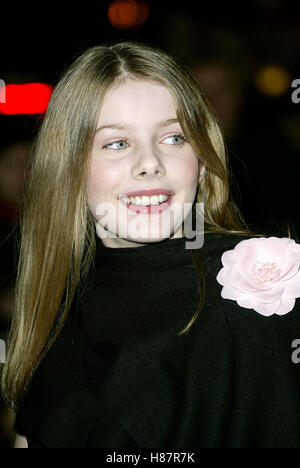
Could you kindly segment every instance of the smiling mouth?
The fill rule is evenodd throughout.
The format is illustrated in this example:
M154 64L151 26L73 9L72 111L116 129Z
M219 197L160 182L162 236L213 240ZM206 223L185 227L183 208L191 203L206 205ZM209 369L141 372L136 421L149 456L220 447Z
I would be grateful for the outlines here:
M172 194L171 194L166 197L164 197L164 200L160 202L154 203L150 203L146 204L146 202L142 203L142 202L139 204L133 203L127 198L123 199L125 198L120 197L120 201L131 211L137 214L155 214L160 213L168 209L171 204L174 195Z

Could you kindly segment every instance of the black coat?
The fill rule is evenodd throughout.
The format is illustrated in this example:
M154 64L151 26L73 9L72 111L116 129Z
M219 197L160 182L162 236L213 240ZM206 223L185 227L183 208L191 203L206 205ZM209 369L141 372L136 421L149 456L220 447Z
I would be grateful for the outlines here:
M222 287L215 278L222 267L221 255L246 237L242 236L207 234L200 252L206 268L206 301L200 315L186 336L178 336L196 310L199 294L196 276L189 250L184 247L186 238L178 238L142 247L120 249L104 248L99 238L96 261L83 296L75 300L67 322L61 334L38 368L26 399L17 414L16 430L28 438L30 447L71 448L300 448L300 364L293 358L295 340L300 339L300 299L296 300L294 310L283 316L263 316L253 310L240 307L235 301L221 298Z

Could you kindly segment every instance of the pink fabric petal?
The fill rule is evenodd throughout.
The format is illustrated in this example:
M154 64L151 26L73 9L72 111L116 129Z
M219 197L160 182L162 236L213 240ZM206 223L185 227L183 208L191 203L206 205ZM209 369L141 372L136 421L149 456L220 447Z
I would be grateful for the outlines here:
M263 303L271 303L280 299L285 290L283 286L278 286L278 287L263 291L259 291L255 293L255 299Z
M221 258L222 263L225 268L230 268L235 262L235 254L234 250L229 250L229 251L224 252Z
M270 286L258 285L255 282L251 280L250 276L246 277L241 275L237 265L235 264L231 269L228 275L228 279L232 285L241 290L242 291L251 292L255 292L259 290L270 289Z
M282 243L286 244L290 250L292 250L296 253L297 251L300 256L300 245L296 243L294 239L288 238L281 238Z
M259 238L256 246L258 254L263 257L266 256L266 258L273 257L275 262L279 262L283 259L285 259L287 254L289 250L288 246L279 238L275 237L271 237L263 240Z
M288 278L294 275L298 269L300 265L300 260L293 250L289 249L286 251L286 255L285 257L282 261L280 265L282 270L281 278L287 279Z
M283 274L281 276L279 280L280 281L286 281L293 277L297 272L299 269L299 264L298 260L296 264L295 262L290 269L290 270Z
M294 277L283 283L284 285L284 298L296 298L300 297L300 269L294 276Z
M255 246L260 239L267 239L264 237L260 238L252 238L241 241L235 246L234 250L238 253L239 253L245 249L243 248L248 248L250 249L253 245Z
M249 295L246 297L244 297L238 298L237 302L240 306L245 308L252 309L253 307L253 298Z
M282 276L290 271L294 264L294 259L290 255L287 247L280 242L280 239L274 238L268 238L263 244L259 243L256 251L256 261L258 260L264 263L268 262L275 263L280 267Z
M222 268L219 272L216 278L218 282L222 285L226 284L226 283L228 280L228 273L225 268Z
M256 301L255 302L253 306L253 309L257 312L261 314L261 315L268 316L274 315L279 308L281 303L281 299L279 299L279 300L272 303L264 303Z
M298 245L295 242L295 240L290 238L284 238L286 237L282 238L281 237L281 241L287 245Z
M221 292L221 296L225 299L237 300L238 299L240 295L238 290L237 290L229 284L226 284L223 288Z
M240 255L238 255L236 260L237 266L239 270L243 276L249 276L249 273L252 267L255 262L256 256L256 251L254 247L250 247L247 249L243 249L243 251L241 251Z
M290 312L294 307L295 303L295 299L282 299L281 304L277 311L276 312L277 315L284 315Z

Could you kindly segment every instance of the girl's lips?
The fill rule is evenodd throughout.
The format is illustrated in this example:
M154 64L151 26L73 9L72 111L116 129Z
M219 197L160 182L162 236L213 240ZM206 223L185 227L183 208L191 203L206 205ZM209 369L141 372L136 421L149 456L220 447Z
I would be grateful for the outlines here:
M171 195L165 202L161 203L158 205L151 205L147 206L130 204L131 203L127 203L121 198L120 197L121 202L131 211L137 214L155 214L160 213L168 209L171 204L174 195Z
M172 190L162 188L158 188L156 189L148 189L131 192L128 193L122 196L130 197L141 196L145 195L146 196L150 196L157 195L161 194L170 196L175 194L172 191Z

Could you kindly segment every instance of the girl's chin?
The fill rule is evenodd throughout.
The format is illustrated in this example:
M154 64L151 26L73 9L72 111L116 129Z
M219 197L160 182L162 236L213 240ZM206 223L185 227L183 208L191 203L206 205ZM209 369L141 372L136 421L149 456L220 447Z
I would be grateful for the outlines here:
M171 226L167 223L166 225L160 225L163 223L147 222L143 223L143 222L133 220L130 222L121 222L116 224L112 223L110 229L108 223L96 223L96 230L98 237L114 239L123 239L129 242L146 243L157 242L167 238L174 238L173 222Z

